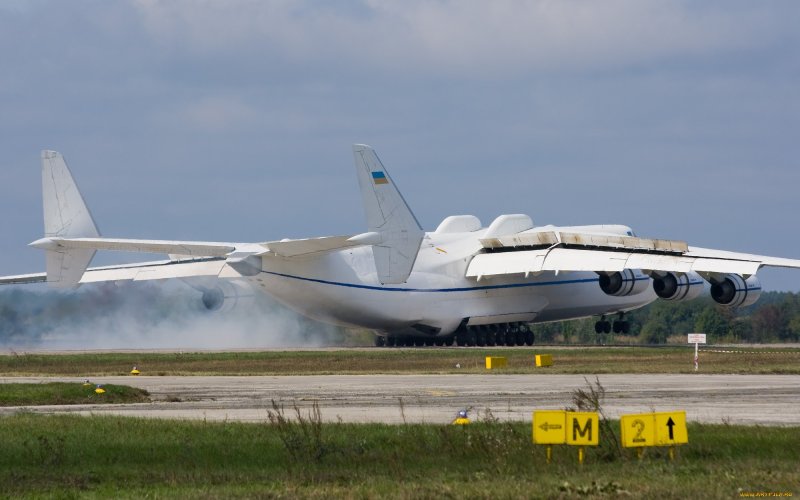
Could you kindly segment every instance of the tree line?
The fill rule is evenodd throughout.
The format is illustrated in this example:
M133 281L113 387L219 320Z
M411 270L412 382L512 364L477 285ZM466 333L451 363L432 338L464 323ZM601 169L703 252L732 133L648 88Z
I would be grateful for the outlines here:
M686 343L686 333L706 333L709 343L755 343L800 342L800 294L789 292L765 292L754 305L741 309L721 307L709 297L702 297L691 301L677 302L658 300L642 308L626 314L625 319L630 322L630 332L626 335L614 334L615 340L643 344L662 344L668 341ZM572 321L532 325L538 341L577 343L595 343L599 337L594 330L595 317Z

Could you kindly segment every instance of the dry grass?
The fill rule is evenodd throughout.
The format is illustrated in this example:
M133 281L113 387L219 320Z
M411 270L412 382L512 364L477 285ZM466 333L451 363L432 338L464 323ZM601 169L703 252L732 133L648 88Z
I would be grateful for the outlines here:
M139 367L143 375L299 375L392 373L485 373L485 356L507 356L508 367L497 372L504 373L604 374L609 373L693 373L693 350L689 346L653 348L642 347L544 348L401 348L381 349L212 353L100 353L56 355L29 354L0 356L0 376L48 375L69 376L104 376L127 375L133 366ZM700 364L702 373L777 374L800 374L800 348L738 348L731 352L700 352ZM534 367L534 354L551 353L555 362L553 367L539 368Z

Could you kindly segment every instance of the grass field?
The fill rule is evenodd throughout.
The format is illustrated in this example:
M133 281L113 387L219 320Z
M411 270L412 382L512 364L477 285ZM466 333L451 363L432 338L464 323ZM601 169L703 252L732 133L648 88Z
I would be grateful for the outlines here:
M368 349L352 350L242 352L222 353L97 353L52 355L30 354L0 356L0 376L49 375L88 377L95 376L126 375L136 365L144 375L268 375L396 373L484 373L486 355L506 356L509 364L502 373L527 373L540 372L570 374L595 373L693 373L693 350L689 347L646 348L642 347L607 348L487 348ZM800 349L796 348L729 349L734 352L700 352L700 365L702 373L800 374ZM535 367L533 360L536 353L553 354L555 366L543 369Z
M24 383L0 384L0 406L64 405L71 404L113 404L149 402L148 392L142 389L119 385L106 384L102 386L104 391L101 395L95 392L97 386L93 384L86 386L76 383L51 382L53 383L29 384Z
M0 418L0 495L14 496L165 497L217 498L222 497L326 498L330 497L399 498L572 498L576 497L719 498L739 497L741 492L800 493L800 428L771 428L689 424L689 444L680 449L676 461L670 462L664 449L651 449L640 462L633 453L621 452L604 436L600 448L587 450L586 464L578 466L575 449L556 448L553 463L546 465L544 450L530 444L530 424L487 422L464 426L319 424L312 415L293 423L273 411L271 422L256 424L145 420L114 417L43 416L24 413Z

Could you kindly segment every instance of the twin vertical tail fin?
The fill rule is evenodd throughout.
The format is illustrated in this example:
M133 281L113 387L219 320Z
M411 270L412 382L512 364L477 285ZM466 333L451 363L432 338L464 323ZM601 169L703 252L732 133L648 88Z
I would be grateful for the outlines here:
M364 145L354 145L353 149L357 174L370 232L353 238L363 243L372 245L377 274L381 284L399 284L407 281L416 259L425 233L373 149ZM59 239L98 238L100 233L62 155L54 151L42 151L42 173L44 224L45 233L43 238L30 245L46 251L47 282L52 286L65 288L77 286L95 254L94 249L59 244Z
M353 150L359 185L361 191L370 233L356 237L373 246L373 253L379 280L384 284L397 284L406 282L414 265L424 234L420 225L373 149L365 145L354 145Z
M30 245L46 249L46 259L47 281L51 286L63 288L76 286L95 254L95 250L89 249L65 248L57 244L58 238L90 238L99 237L100 233L62 155L54 151L42 151L42 174L44 229L44 238Z

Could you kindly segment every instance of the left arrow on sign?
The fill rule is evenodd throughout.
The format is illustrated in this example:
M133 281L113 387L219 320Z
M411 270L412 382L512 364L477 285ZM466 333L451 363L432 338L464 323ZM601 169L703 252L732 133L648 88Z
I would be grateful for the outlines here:
M561 425L557 424L550 424L546 422L538 427L546 432L550 430L555 430L560 429L563 427Z

